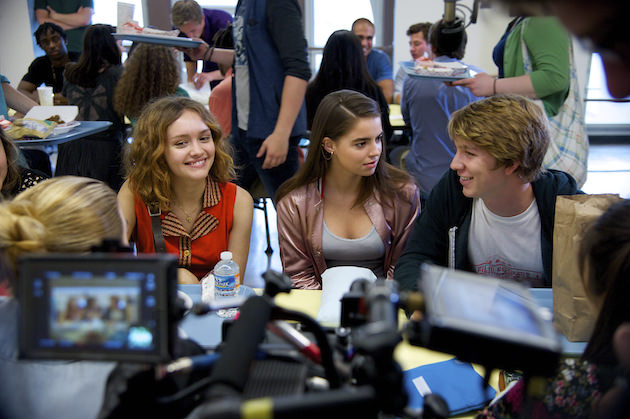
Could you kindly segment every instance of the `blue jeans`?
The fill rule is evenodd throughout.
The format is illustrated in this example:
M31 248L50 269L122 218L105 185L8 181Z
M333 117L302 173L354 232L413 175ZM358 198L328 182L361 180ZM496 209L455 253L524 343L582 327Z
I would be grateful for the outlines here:
M275 194L280 185L295 174L298 168L298 144L302 136L298 136L290 137L287 157L284 163L271 169L261 169L265 157L257 158L256 155L265 139L247 137L247 131L239 129L234 131L231 140L234 151L234 161L236 166L237 178L235 183L247 190L251 187L256 178L260 178L269 196L273 199L275 204Z

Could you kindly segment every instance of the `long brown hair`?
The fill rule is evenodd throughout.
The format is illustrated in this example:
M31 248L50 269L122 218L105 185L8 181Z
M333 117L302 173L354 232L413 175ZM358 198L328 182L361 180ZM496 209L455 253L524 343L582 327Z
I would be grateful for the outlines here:
M329 168L329 161L323 156L323 138L328 137L335 141L350 131L360 118L373 118L381 116L380 110L376 102L368 97L358 92L350 90L340 90L326 95L318 107L314 119L310 139L310 144L305 162L294 176L281 185L276 196L276 202L280 201L283 197L293 190L322 178ZM410 176L406 173L385 162L384 146L375 171L372 176L363 177L359 194L354 205L361 205L377 191L382 200L381 205L392 206L396 199L407 199L399 192L402 185L413 182Z
M95 87L97 76L105 69L111 66L121 64L121 53L112 34L115 33L115 28L110 25L102 24L95 24L87 27L83 40L83 49L80 57L77 63L67 64L64 75L68 82L86 88Z
M187 110L195 112L199 115L211 132L215 147L215 158L208 176L213 181L222 183L235 179L235 174L230 145L224 136L219 125L215 119L203 105L189 98L168 96L157 100L144 108L133 131L133 141L126 156L127 173L133 191L137 193L145 204L153 202L158 202L162 210L168 209L170 200L173 194L171 174L164 155L166 147L168 127L174 122Z
M587 295L604 298L592 335L582 358L595 363L613 365L617 362L612 345L613 336L620 323L630 322L630 305L627 301L630 297L630 200L625 200L612 206L587 230L582 239L578 258L581 262L581 271Z

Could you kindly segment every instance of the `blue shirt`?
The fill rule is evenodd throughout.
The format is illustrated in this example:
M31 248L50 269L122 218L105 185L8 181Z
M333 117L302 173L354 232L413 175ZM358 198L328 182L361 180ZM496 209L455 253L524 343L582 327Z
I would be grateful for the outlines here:
M7 106L6 101L4 94L3 88L0 88L0 116L4 116L4 119L9 119ZM4 75L0 74L0 84L4 84L5 83L9 84L9 81Z
M412 141L410 150L405 159L406 168L418 181L421 191L428 194L448 168L455 153L455 147L448 134L447 128L450 117L453 112L481 98L477 97L467 88L460 86L447 86L443 81L417 77L409 76L404 80L401 102L401 112L406 124L412 127ZM464 65L461 61L445 56L435 58L435 62L459 62ZM471 70L478 72L486 72L478 68L468 65Z
M393 80L393 75L392 66L389 57L385 53L381 51L376 49L372 49L367 58L367 64L368 72L376 82L389 79Z

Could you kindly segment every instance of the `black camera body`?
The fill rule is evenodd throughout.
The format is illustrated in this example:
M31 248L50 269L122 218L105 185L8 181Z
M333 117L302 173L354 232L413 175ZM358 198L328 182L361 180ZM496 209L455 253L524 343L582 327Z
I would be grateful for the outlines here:
M23 256L19 261L17 289L20 305L19 358L86 360L151 363L167 362L172 358L178 313L177 296L177 260L171 255L137 255L114 253L93 253L89 254L47 254Z

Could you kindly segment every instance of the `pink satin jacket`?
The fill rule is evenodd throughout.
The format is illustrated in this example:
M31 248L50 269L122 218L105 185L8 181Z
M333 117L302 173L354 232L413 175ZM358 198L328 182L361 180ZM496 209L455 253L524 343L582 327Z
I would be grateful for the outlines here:
M327 268L322 250L323 208L324 203L321 197L320 180L292 191L277 204L277 226L281 258L284 272L291 277L294 288L309 289L321 289L321 275ZM402 192L407 199L397 201L393 208L382 206L374 195L364 203L365 210L385 245L384 269L389 279L393 279L394 267L403 250L416 218L420 211L419 191L415 184L409 183L403 187Z

